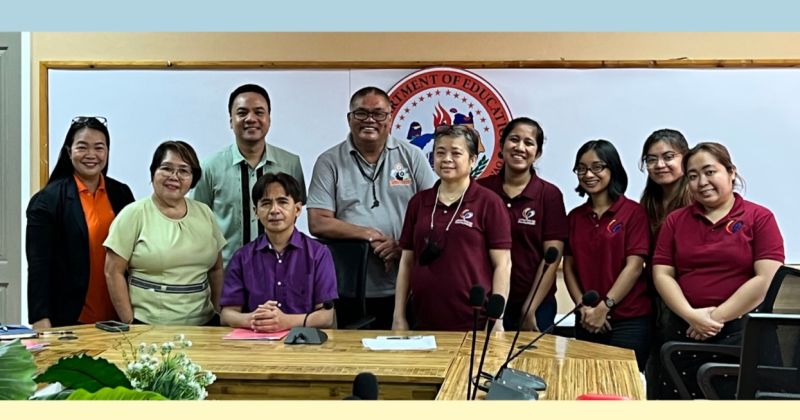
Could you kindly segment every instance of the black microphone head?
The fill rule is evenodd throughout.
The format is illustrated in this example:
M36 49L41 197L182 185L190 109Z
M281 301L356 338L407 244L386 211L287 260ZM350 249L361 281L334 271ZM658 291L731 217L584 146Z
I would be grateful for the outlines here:
M362 399L358 397L353 395L351 395L344 398L342 399L345 400L360 400Z
M322 308L325 310L329 310L333 308L334 306L334 302L332 301L325 301L327 302L323 302L323 304Z
M559 253L558 249L554 247L550 247L545 251L544 258L545 263L549 265L552 264L558 259Z
M496 319L500 317L503 313L505 305L505 298L501 295L497 294L493 294L488 298L487 309L487 317L491 319Z
M363 400L378 400L378 382L376 376L369 372L362 372L356 376L353 382L353 388L352 392L353 396Z
M483 287L479 285L475 285L470 289L469 296L469 301L471 307L480 309L483 305L485 300L485 291Z
M597 302L599 299L599 295L597 291L593 290L589 290L589 291L585 293L582 297L582 305L587 306L594 306Z

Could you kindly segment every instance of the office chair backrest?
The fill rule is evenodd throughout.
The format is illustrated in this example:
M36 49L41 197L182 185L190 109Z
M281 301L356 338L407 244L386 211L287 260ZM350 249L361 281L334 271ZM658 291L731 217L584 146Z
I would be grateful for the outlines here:
M317 239L322 243L326 245L331 252L336 271L339 296L342 297L347 284L355 284L355 298L358 303L359 320L350 320L348 325L338 325L338 328L355 329L362 328L372 322L366 313L366 281L368 260L371 249L369 241L360 240L331 240Z
M800 399L800 314L766 314L752 313L746 315L740 363L740 369L737 390L737 399Z
M800 313L800 270L787 266L781 266L776 273L772 280L764 301L756 312L765 313L772 313L795 314Z

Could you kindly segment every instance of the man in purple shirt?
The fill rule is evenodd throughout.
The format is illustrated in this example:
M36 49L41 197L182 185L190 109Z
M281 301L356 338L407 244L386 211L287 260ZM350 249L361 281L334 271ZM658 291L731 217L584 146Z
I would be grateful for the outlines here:
M334 314L333 309L322 309L324 303L338 298L335 268L331 254L327 247L295 229L295 222L301 211L301 188L293 177L284 173L264 174L255 184L252 191L252 198L256 213L261 223L265 228L265 233L236 251L229 262L226 270L221 300L221 321L227 325L262 332L280 331L297 326L326 328L333 326Z

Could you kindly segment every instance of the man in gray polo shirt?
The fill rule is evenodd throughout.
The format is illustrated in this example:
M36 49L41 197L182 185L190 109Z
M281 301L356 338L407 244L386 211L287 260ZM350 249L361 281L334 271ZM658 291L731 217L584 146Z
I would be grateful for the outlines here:
M271 122L270 117L271 105L268 93L263 87L253 84L245 84L235 89L229 96L228 107L231 128L235 136L235 143L224 148L202 163L202 176L193 192L193 198L208 205L212 210L227 242L222 251L223 260L226 266L234 252L263 233L264 229L253 210L250 198L250 192L257 179L265 173L283 172L292 175L300 185L305 200L305 184L301 164L298 156L276 146L267 144L266 138Z
M376 87L364 87L352 95L347 117L351 132L344 141L321 154L315 164L310 185L307 205L310 232L315 236L328 239L358 239L370 241L373 251L367 270L367 312L376 317L372 329L391 329L392 322L397 265L401 252L398 242L408 201L415 193L431 187L435 181L435 176L420 149L404 141L399 141L389 136L392 119L391 103L386 92ZM338 325L345 325L357 315L354 284L349 284L341 291L337 311Z

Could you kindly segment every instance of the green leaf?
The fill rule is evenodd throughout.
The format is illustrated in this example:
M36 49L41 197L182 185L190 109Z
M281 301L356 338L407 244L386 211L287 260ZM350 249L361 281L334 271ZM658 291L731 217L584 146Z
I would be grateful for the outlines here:
M32 354L21 343L19 339L6 343L0 344L0 400L21 400L28 399L34 392L36 388L36 384L32 379L35 373L36 369Z
M113 388L118 387L131 388L130 383L125 375L119 368L102 358L94 358L81 354L82 355L62 358L54 365L50 366L45 372L35 378L36 382L60 382L65 388L78 389L83 389L90 392L95 392L105 387Z
M66 400L167 400L162 395L151 391L143 391L133 390L122 387L111 388L105 387L94 393L92 393L82 389L77 390L70 395Z

